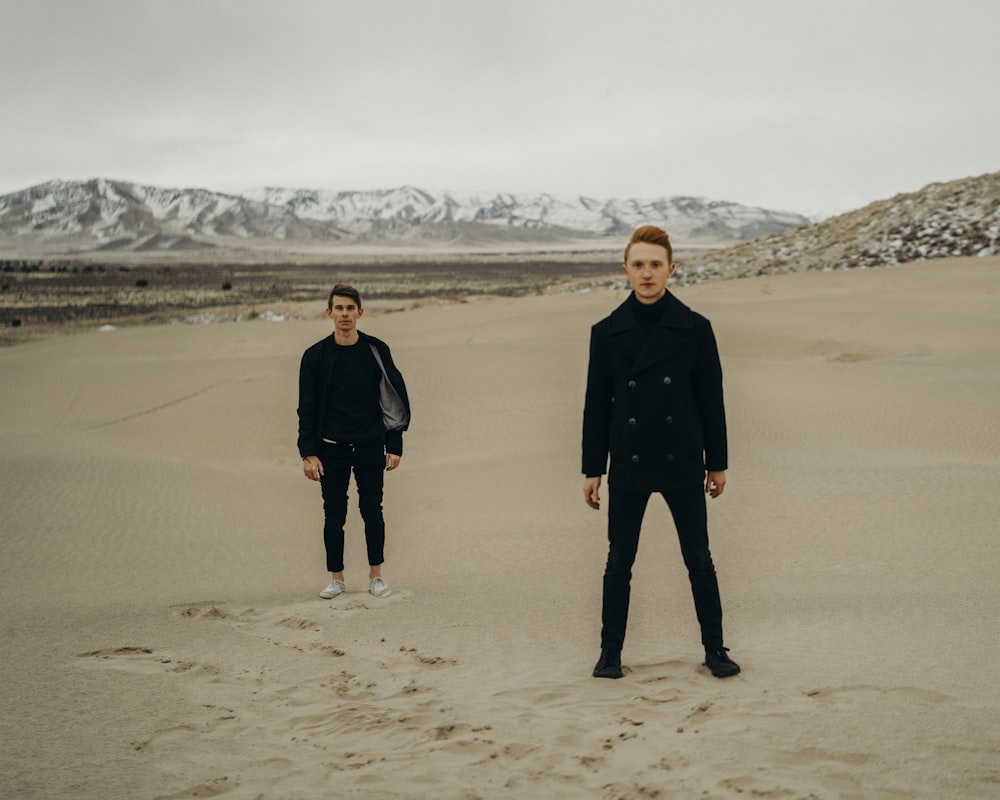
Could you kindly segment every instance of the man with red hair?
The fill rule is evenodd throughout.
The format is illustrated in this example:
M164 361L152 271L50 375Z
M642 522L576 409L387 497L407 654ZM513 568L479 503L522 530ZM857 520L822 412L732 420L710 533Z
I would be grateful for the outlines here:
M721 364L710 321L681 303L666 287L675 268L669 234L654 225L638 227L626 247L623 268L633 291L627 300L592 328L583 427L584 498L589 507L599 510L602 475L609 474L608 523L609 552L603 582L601 653L592 675L603 678L622 678L621 656L629 607L631 572L635 560L642 521L650 495L655 491L665 498L675 524L692 589L707 667L715 677L729 677L741 671L723 645L722 612L717 578L708 543L706 493L716 499L726 487L727 443Z

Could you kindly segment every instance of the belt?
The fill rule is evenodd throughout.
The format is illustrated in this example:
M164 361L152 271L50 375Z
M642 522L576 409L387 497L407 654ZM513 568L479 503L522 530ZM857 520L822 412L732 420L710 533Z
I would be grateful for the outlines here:
M357 442L339 441L321 437L321 442L334 446L348 448L353 451L359 448L371 447L376 446L380 443L376 442Z

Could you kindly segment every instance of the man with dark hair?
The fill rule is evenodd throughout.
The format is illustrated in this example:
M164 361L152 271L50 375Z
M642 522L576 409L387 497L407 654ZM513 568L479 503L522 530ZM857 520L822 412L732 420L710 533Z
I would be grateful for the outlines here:
M324 506L324 540L330 584L318 594L328 600L346 591L344 579L344 528L347 512L347 491L353 470L359 498L359 509L364 522L369 565L369 592L378 597L387 597L391 591L383 576L385 527L382 509L384 471L398 468L402 454L402 436L410 421L409 401L403 377L394 364L389 348L382 340L359 331L357 325L363 311L359 292L349 285L337 284L330 293L326 314L334 322L334 333L304 351L300 366L298 415L299 423L298 446L306 478L320 482Z
M729 657L723 643L721 604L717 578L709 548L705 492L714 498L722 494L726 484L727 444L721 365L710 321L688 308L667 290L667 282L675 268L668 234L652 225L637 228L626 247L623 268L633 291L626 301L592 328L583 427L584 501L599 510L601 477L607 472L609 487L608 526L609 551L603 583L601 654L592 675L603 678L622 678L621 657L628 614L631 576L644 512L651 494L658 491L666 500L676 527L693 594L708 669L718 678L736 675L741 668Z

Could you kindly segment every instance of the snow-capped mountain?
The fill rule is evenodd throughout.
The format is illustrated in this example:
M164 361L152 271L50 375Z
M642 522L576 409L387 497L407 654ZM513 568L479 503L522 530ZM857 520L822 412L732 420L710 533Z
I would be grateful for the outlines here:
M487 233L498 241L517 236L567 237L621 235L644 223L660 224L681 241L737 242L809 223L805 216L694 197L668 197L648 200L626 199L561 198L548 194L477 194L443 191L433 192L408 186L382 191L336 191L264 188L240 194L227 194L201 189L173 189L102 179L80 182L52 181L0 197L0 237L5 239L68 240L78 248L165 249L211 246L227 238L292 242L387 241L416 238L457 241Z
M809 222L804 216L723 202L683 196L647 200L600 200L586 197L564 198L548 194L478 194L443 191L435 194L412 186L393 190L360 192L332 192L265 188L246 193L246 198L290 210L298 218L319 221L335 220L360 232L382 220L414 225L453 224L485 224L512 229L551 229L601 235L619 235L643 224L660 224L679 236L740 241L764 233L791 228Z

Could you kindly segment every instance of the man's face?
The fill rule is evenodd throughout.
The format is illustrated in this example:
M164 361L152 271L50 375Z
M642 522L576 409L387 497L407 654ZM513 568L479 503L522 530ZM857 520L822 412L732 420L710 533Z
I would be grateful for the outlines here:
M337 332L351 334L356 330L358 320L364 312L351 297L334 295L332 302L332 307L327 309L327 315L334 322Z
M651 304L663 297L666 291L667 281L675 269L675 265L667 262L667 251L663 246L645 242L638 242L630 248L627 262L622 267L638 300L643 303Z

